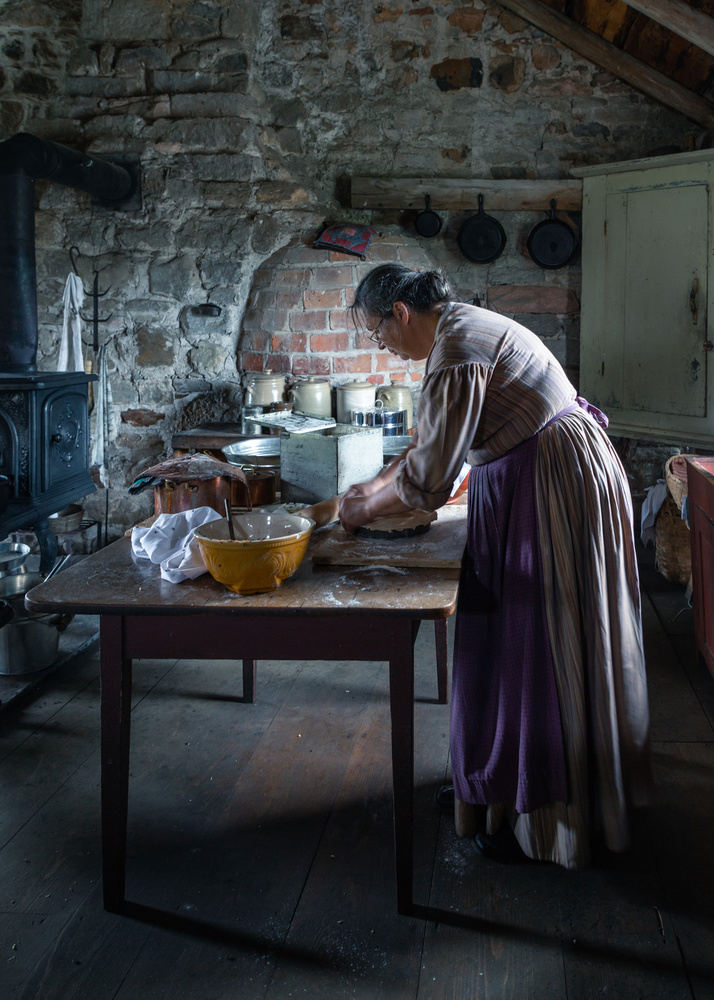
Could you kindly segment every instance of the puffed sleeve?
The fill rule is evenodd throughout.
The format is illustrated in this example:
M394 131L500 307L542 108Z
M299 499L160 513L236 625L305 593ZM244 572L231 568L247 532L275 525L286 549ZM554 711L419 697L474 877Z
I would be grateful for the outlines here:
M482 363L472 362L440 369L428 375L424 381L417 414L417 441L397 470L393 482L397 495L409 506L424 510L435 510L445 504L475 438L482 411L485 394L493 367Z

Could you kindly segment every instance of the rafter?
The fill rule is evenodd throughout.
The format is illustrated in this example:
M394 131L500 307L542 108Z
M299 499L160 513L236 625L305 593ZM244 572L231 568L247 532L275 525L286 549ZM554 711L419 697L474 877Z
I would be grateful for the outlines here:
M500 4L547 33L596 65L618 77L643 93L706 127L714 126L714 105L631 56L587 29L538 0L499 0Z
M623 0L627 5L634 9L710 54L714 55L714 19L702 11L680 0Z

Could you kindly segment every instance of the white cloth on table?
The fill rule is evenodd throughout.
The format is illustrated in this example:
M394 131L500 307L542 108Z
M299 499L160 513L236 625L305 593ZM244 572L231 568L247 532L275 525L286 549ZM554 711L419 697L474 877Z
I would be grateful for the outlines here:
M84 291L81 279L75 273L70 273L66 281L63 299L63 324L59 355L57 365L57 371L84 371L84 364L82 350L81 327L82 322L80 312L84 299Z
M195 528L221 518L220 514L212 508L204 506L173 514L161 514L151 527L134 526L131 537L132 553L137 559L147 559L160 566L161 578L172 583L179 583L187 579L194 579L206 572L207 568L193 533Z

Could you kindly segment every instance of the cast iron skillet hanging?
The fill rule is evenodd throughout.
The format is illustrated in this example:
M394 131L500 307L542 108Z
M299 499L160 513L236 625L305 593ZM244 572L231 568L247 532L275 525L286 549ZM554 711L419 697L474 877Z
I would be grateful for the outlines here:
M431 238L437 235L441 229L442 225L442 221L440 217L430 209L430 195L425 195L425 209L418 214L415 220L415 227L418 234L425 238Z
M457 242L460 250L467 259L475 263L488 263L498 258L501 254L506 244L506 234L500 222L483 211L483 196L479 193L478 198L479 209L477 214L466 219L462 225L457 236Z
M551 209L550 217L538 223L530 233L527 240L527 248L530 256L536 265L545 269L558 269L572 262L576 255L580 244L575 233L568 224L555 218L555 210L556 202L554 198L550 203Z

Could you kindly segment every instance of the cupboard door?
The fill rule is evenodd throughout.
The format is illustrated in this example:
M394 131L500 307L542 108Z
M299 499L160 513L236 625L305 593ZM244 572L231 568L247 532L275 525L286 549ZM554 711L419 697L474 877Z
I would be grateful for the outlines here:
M714 181L714 154L707 152L667 158L667 165L656 159L617 165L611 165L584 178L580 392L608 414L611 434L679 443L714 445L714 386L709 368L711 360L710 298L714 291L709 275L710 257L714 247L712 189Z
M619 277L620 292L624 297L623 328L607 331L614 341L622 340L627 367L623 395L623 409L702 417L706 415L706 331L708 212L708 188L702 185L656 190L635 191L626 195L624 247L625 261Z

